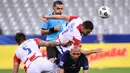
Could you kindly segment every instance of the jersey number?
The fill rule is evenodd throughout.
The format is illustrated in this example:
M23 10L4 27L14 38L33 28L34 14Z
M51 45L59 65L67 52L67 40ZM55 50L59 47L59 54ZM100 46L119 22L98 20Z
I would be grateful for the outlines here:
M74 23L73 23L69 26L64 30L63 29L62 35L67 32L69 31L72 32L73 30Z
M28 55L29 54L32 52L30 48L23 47L23 50L28 51Z

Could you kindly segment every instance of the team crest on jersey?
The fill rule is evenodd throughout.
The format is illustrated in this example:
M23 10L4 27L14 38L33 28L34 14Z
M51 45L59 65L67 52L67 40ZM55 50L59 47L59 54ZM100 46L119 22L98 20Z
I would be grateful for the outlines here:
M62 66L63 66L64 62L62 61L60 61L59 65Z

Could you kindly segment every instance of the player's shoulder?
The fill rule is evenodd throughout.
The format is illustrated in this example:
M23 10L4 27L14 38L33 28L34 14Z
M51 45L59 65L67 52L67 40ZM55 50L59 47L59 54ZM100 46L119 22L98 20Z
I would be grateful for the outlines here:
M85 58L86 57L82 52L80 56L80 57Z
M68 50L64 52L64 55L66 55L70 54L70 51Z
M70 51L65 51L63 55L62 54L62 58L66 58L70 55Z
M67 52L63 52L65 53L63 54L62 55L59 59L61 61L66 62L70 56L69 51L65 51Z
M85 61L89 59L82 53L81 52L80 59L81 61Z
M27 39L27 40L23 42L23 43L18 46L21 47L28 44L29 43L36 41L33 39Z
M82 22L82 20L79 16L76 20L78 22Z
M78 26L80 23L81 25L83 21L81 21L83 20L79 17L76 18L71 20L70 23L73 23Z

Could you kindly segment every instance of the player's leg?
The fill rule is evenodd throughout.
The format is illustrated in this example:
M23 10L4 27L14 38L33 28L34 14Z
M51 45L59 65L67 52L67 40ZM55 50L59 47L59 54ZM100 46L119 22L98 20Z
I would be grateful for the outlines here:
M50 73L57 73L58 69L57 65L53 62L52 62L46 58L38 58L39 62L38 61L38 66L41 72Z
M57 66L59 63L59 58L60 58L62 54L60 53L58 49L57 50L57 57L54 62L55 62Z
M44 73L59 73L58 67L55 63L51 63L53 64L52 69L51 71L47 72Z
M38 67L37 60L38 59L35 60L32 62L27 70L27 73L41 73Z
M47 55L48 59L55 58L57 57L57 48L55 47L47 47Z
M53 70L53 63L49 60L46 58L40 57L36 59L32 62L27 70L27 73L35 73L48 72L52 72Z

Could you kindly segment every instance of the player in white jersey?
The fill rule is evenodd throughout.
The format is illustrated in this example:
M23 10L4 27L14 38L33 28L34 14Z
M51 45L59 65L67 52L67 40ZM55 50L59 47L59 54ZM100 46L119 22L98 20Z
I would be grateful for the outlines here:
M42 20L46 22L47 19L62 19L68 21L69 21L69 23L67 27L62 31L57 39L58 42L62 42L71 41L75 44L73 45L81 45L81 43L82 35L87 36L91 31L92 33L92 31L94 27L92 22L90 21L85 21L83 22L81 18L76 16L67 16L56 15L52 16L42 16ZM59 46L57 47L60 53L63 54L66 50L70 50L72 48L72 44L71 46L64 46L66 47L62 46ZM95 50L95 52L97 52L101 50L100 48L99 50ZM87 50L87 53L85 50L85 54L89 54Z
M58 15L48 16L44 16L43 14L42 19L45 23L47 19L62 19L68 21L69 21L69 22L66 28L60 33L58 38L57 39L58 42L69 42L67 41L73 42L73 44L68 46L57 46L57 50L58 49L60 53L58 59L55 60L56 64L60 63L59 62L60 57L65 51L69 50L74 46L72 45L77 45L82 46L81 43L82 36L86 36L91 33L94 27L92 22L90 21L84 21L83 23L82 19L76 16L64 16ZM82 50L81 48L81 51L83 54L87 56L88 55L95 53L99 53L103 51L102 49L98 48L99 49L87 50Z
M27 73L39 73L43 72L50 73L57 73L57 71L55 63L52 62L45 57L44 54L41 53L40 50L39 46L54 46L63 45L67 45L67 43L53 42L48 42L41 40L37 38L31 39L26 40L26 38L24 34L22 33L17 33L15 37L15 39L18 45L19 45L15 52L14 58L13 73L18 73L19 69L20 62L22 61L24 64L24 68Z

